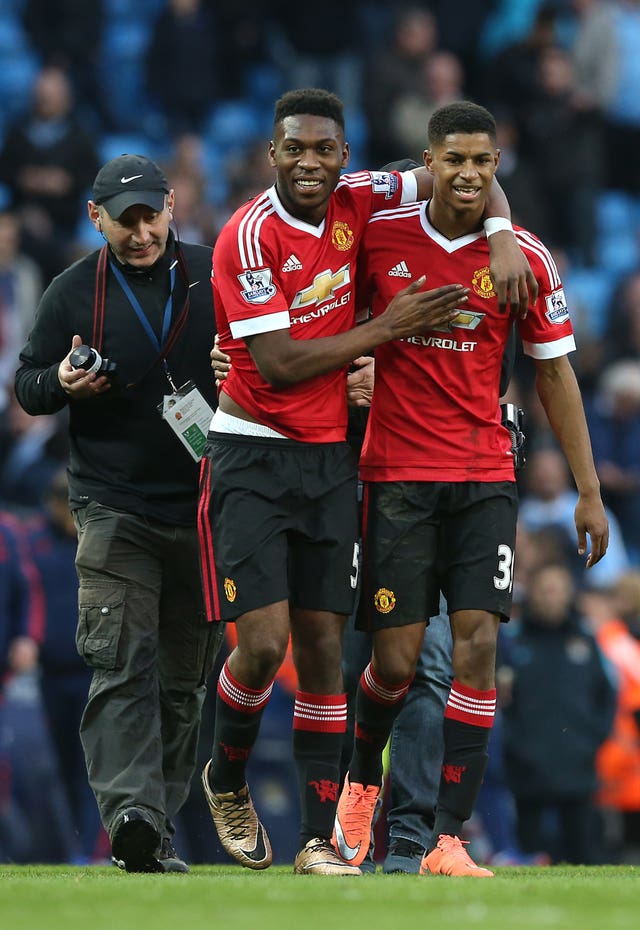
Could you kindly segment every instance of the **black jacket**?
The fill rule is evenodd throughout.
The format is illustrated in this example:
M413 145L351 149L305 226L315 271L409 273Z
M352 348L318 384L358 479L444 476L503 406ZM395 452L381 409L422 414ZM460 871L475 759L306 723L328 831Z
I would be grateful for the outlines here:
M117 364L117 384L105 394L88 400L70 402L70 501L73 509L92 501L167 523L187 525L196 523L198 466L158 412L157 406L171 390L157 352L144 330L126 296L107 263L104 332L100 354ZM41 299L29 339L21 354L15 384L17 398L27 412L34 415L55 413L70 401L58 381L58 365L70 350L73 335L78 333L86 344L92 342L96 270L99 254L97 250L74 264L53 280ZM173 297L172 321L177 320L188 293L190 303L186 321L167 357L170 371L178 388L192 378L213 409L216 405L216 394L209 356L215 332L211 281L211 248L185 243L181 246L188 271L188 281L177 272ZM151 270L138 271L124 267L127 280L159 338L170 285L169 267L176 247L171 233L166 253Z

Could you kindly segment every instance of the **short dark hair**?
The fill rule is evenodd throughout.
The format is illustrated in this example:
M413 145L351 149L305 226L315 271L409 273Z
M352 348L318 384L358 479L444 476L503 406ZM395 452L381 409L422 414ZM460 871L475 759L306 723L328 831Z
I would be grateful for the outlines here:
M338 96L324 89L318 88L305 88L286 92L276 102L274 110L274 126L289 116L300 115L311 115L325 117L333 120L344 132L345 126L344 107L342 102Z
M446 136L453 133L486 133L495 146L497 139L496 124L493 115L485 108L477 104L467 101L458 101L439 108L434 112L429 121L428 128L428 135L429 145L443 142Z

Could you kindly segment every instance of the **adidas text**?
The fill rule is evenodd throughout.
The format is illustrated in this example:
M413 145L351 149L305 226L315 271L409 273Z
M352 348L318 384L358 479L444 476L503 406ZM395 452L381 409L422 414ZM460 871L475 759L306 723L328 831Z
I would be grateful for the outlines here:
M408 269L405 261L401 261L388 271L388 276L392 276L406 278L411 278L412 276Z
M299 270L301 270L303 266L297 257L293 254L291 254L282 267L282 272L289 272Z

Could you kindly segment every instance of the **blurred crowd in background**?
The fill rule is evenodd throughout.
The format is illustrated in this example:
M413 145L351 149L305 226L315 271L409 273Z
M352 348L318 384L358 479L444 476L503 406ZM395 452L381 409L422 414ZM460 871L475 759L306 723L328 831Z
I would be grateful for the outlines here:
M497 176L511 203L514 221L537 233L552 251L562 277L579 347L572 359L582 390L611 530L609 555L589 573L577 556L573 512L577 495L536 400L531 365L520 355L509 398L526 410L527 464L518 477L521 501L513 622L501 631L498 720L492 738L492 760L469 834L483 859L505 864L529 861L640 862L640 110L640 0L427 0L406 5L370 0L300 8L281 2L204 0L0 0L0 679L0 861L102 862L108 848L86 780L77 729L90 677L75 650L77 607L74 530L66 509L66 426L63 417L29 417L14 402L11 383L42 290L67 264L103 243L86 218L86 200L99 165L122 152L140 152L161 163L175 192L174 224L182 240L213 244L220 227L239 205L274 181L266 156L275 98L291 87L324 86L345 101L352 169L377 167L403 156L422 161L428 117L438 106L463 97L488 106L497 118L501 158ZM286 668L269 707L250 773L253 795L281 862L295 855L296 790L289 742L294 683ZM191 862L225 861L196 784L180 820L180 845ZM211 705L203 719L203 759L209 758ZM562 739L551 736L548 720L562 720Z

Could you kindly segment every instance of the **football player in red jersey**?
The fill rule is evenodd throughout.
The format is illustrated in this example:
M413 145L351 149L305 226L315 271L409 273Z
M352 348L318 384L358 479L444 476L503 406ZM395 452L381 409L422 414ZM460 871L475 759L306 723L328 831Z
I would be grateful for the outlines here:
M301 874L360 874L360 870L337 856L330 843L339 784L339 762L346 723L346 705L341 672L341 643L345 620L352 608L358 572L355 457L346 443L346 374L349 362L385 342L448 325L465 305L468 289L449 282L425 292L422 274L402 289L376 319L355 329L354 285L359 244L369 217L377 211L415 201L430 189L427 172L359 172L340 176L349 158L341 101L324 90L289 92L277 102L269 156L276 171L276 184L236 212L220 233L213 255L213 288L221 350L229 354L233 365L222 387L202 468L199 519L204 588L211 619L236 621L238 642L219 677L212 758L203 771L203 786L223 847L245 867L267 868L272 858L268 837L255 812L246 783L246 765L275 676L291 637L299 683L294 712L294 754L299 778L302 814L301 842L294 870ZM509 281L515 306L527 305L528 264L508 231L499 270L505 293Z
M486 199L499 162L494 119L488 111L472 103L460 102L438 109L430 121L425 163L435 182L431 201L396 207L373 214L363 237L358 280L372 298L372 317L376 319L407 281L424 272L431 287L454 276L469 289L469 299L452 323L381 345L376 352L376 383L360 464L364 484L362 628L373 632L372 660L361 676L357 694L354 751L337 810L332 842L344 860L356 865L365 857L382 774L382 751L412 681L429 617L437 615L440 590L446 596L454 641L453 660L454 678L444 716L445 749L432 847L423 858L422 872L490 878L493 873L474 864L461 843L462 826L471 814L486 764L488 739L495 712L495 654L499 623L510 618L517 501L511 438L500 417L499 389L501 365L511 321L500 312L489 266L489 243L482 222ZM607 547L608 530L579 389L567 354L576 347L561 282L551 254L536 236L520 228L515 233L538 281L539 297L517 324L525 353L535 359L538 395L573 474L579 495L575 516L579 552L585 555L590 535L587 568L602 559Z

